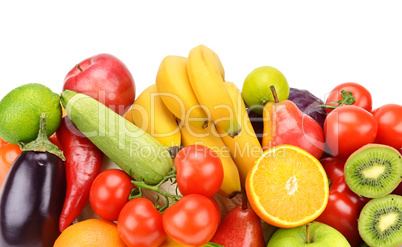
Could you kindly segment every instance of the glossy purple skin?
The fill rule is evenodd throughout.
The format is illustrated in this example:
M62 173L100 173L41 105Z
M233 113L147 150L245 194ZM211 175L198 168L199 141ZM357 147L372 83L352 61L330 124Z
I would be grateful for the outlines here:
M61 159L54 155L46 152L23 151L13 164L1 190L0 197L0 247L23 247L27 246L34 247L51 247L59 235L58 222L64 201L66 186L65 168Z
M318 107L318 105L324 105L325 103L320 99L311 93L307 90L298 89L294 88L290 88L290 91L288 100L289 100L296 104L296 105L299 109L300 110L307 115L308 115L317 121L321 127L323 127L325 119L327 115L325 109L326 108Z

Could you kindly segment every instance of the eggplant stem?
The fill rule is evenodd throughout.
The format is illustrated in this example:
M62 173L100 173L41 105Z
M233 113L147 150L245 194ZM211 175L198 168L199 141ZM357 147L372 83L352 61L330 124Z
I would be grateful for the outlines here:
M36 140L33 141L26 144L22 143L18 143L22 151L26 151L45 152L51 153L59 157L62 161L66 161L62 151L55 145L48 140L46 122L46 117L44 112L40 116L40 120L38 136L37 136Z

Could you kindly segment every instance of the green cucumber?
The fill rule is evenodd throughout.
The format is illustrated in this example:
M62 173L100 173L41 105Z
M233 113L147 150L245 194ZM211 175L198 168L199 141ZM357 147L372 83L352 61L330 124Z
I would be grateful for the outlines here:
M112 161L137 181L142 181L150 185L159 183L173 167L173 161L167 149L151 136L127 120L96 100L86 95L67 90L61 94L61 102L73 124Z

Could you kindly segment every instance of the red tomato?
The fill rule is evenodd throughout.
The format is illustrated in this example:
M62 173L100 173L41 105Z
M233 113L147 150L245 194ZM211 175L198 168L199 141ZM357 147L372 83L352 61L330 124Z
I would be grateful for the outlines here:
M217 230L219 217L216 209L213 203L210 199L204 196L196 194L191 194L185 196L168 208L166 210L163 215L163 226L168 237L181 244L191 246L201 246L209 242Z
M131 191L135 186L131 183L132 178L127 174L123 171L118 169L109 169L100 173L95 179L92 184L90 191L90 198L89 198L91 206L96 214L100 217L106 220L113 221L117 220L120 212L123 207L128 201L129 196Z
M369 143L373 143L376 137L377 131L377 124L372 114L360 107L351 105L346 105L332 111L327 117L324 123L324 130L326 143L330 150L332 155L343 159L347 159L349 155L364 145Z
M166 235L163 228L162 221L162 213L156 210L152 202L144 198L134 198L127 203L122 209L118 218L117 225L118 232L120 237L127 246L132 247L144 247L142 246L156 247L160 246L166 239Z
M184 148L178 153L175 159L175 165L177 172L177 185L182 195L195 194L199 194L208 197L212 197L219 190L223 180L223 167L219 156L212 150L206 146L198 145L192 145Z
M377 135L375 141L377 143L388 145L393 147L397 149L402 149L402 106L397 104L387 104L380 107L374 111L374 117L377 121L378 127Z
M12 165L18 156L22 151L18 145L8 144L9 143L6 144L0 148L0 190L3 184Z
M326 105L335 106L339 106L340 104L338 103L334 104L330 104L331 102L340 101L342 98L341 92L342 90L349 91L351 92L353 97L354 97L355 101L352 105L358 106L363 108L368 111L371 112L372 108L372 98L370 92L360 84L351 82L346 82L348 83L344 83L340 84L333 89L329 94L326 101ZM334 109L328 108L326 108L327 113L331 112Z
M328 203L323 213L315 220L331 226L341 232L353 247L359 246L361 239L358 230L358 220L360 212L365 204L370 200L359 196L350 190L345 181L344 174L344 161L336 158L328 157L330 158L324 158L320 160L330 180L330 186Z

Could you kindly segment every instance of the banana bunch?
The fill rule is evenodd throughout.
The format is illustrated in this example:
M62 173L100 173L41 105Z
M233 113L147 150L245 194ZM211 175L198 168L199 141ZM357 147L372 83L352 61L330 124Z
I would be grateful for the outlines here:
M199 103L188 79L187 64L188 59L184 57L171 55L164 58L161 63L156 78L156 85L163 101L168 109L179 119L184 120L199 128L207 128L210 118Z
M124 115L125 118L149 134L166 147L178 149L181 145L181 132L175 117L166 107L163 102L155 84L153 84L144 90L138 97L128 111Z
M155 83L140 94L129 111L125 114L125 118L137 125L167 147L187 146L197 144L207 146L216 152L221 159L224 171L224 178L220 190L220 194L230 197L240 192L244 183L249 169L256 159L262 154L262 150L247 114L246 108L239 90L234 83L225 81L225 70L217 54L206 46L200 45L190 50L188 57L169 55L162 60L157 73Z
M203 45L200 45L190 50L188 57L187 68L188 75L191 86L199 102L210 114L214 124L231 136L236 136L241 131L241 127L234 113L234 106L230 96L226 90L224 84L224 73L222 75L223 67L217 55L209 48Z

